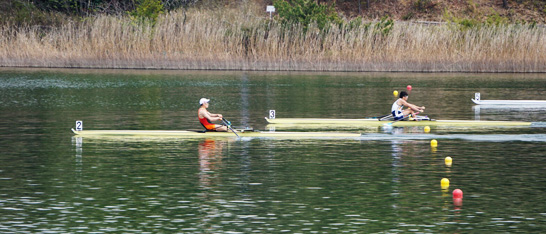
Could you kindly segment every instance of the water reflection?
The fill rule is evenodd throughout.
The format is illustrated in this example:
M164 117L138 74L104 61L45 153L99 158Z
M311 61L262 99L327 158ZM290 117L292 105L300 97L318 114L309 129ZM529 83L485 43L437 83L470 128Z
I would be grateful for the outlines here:
M76 184L74 185L78 188L80 188L82 183L83 159L82 160L83 154L83 141L82 137L74 137L73 135L72 139L72 143L75 147L75 172L76 180L75 178Z
M250 95L249 84L250 82L247 74L246 73L242 75L241 80L241 87L240 91L241 99L241 121L242 126L246 127L249 126L250 120L250 102L249 104Z
M546 113L546 105L540 106L534 105L475 105L471 107L474 114L474 120L494 120L517 121L540 122L544 122L544 116ZM494 119L493 117L498 117Z
M205 191L210 189L216 183L212 182L220 180L220 172L219 172L222 167L222 161L223 149L226 143L225 141L218 141L211 139L205 139L199 143L198 147L199 169L199 184L201 188ZM203 194L206 195L206 193Z
M215 199L218 199L213 195L222 181L221 174L221 170L223 166L222 160L223 156L223 150L226 142L222 141L218 141L211 139L206 139L198 143L199 176L199 186L201 191L200 195L202 199L200 207L202 214L201 221L198 226L203 230L207 230L209 232L215 230L213 223L214 217L219 217L222 213L220 206L216 204Z

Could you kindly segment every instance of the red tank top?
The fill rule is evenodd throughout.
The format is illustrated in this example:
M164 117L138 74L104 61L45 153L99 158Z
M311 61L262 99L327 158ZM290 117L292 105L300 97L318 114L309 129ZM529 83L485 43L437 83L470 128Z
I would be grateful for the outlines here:
M206 118L199 118L199 114L198 117L198 118L201 124L208 130L215 130L215 124L213 124Z

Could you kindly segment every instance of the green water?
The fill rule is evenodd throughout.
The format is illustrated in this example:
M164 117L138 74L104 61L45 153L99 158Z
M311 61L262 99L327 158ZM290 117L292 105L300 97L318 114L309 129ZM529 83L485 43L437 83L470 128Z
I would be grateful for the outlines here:
M546 128L436 129L423 137L422 128L386 129L354 129L367 134L360 139L312 139L290 140L256 139L74 139L69 130L76 120L82 120L86 129L177 129L200 128L196 118L199 97L211 98L210 112L223 114L236 125L267 129L264 118L270 109L275 109L278 117L360 118L385 114L394 100L392 90L402 91L408 83L413 86L410 101L427 107L427 115L437 119L471 119L546 122L546 111L543 107L491 108L476 109L470 100L476 92L482 92L482 99L546 99L546 75L481 74L281 73L159 71L60 70L1 69L0 77L0 232L5 233L266 233L393 233L426 232L432 233L509 232L539 233L546 228L546 206L542 200L546 188ZM450 194L456 187L464 191L463 205L455 204ZM443 177L452 181L448 190L442 190L439 183ZM430 149L429 142L432 137L439 140L438 149ZM443 163L446 156L454 158L450 168Z

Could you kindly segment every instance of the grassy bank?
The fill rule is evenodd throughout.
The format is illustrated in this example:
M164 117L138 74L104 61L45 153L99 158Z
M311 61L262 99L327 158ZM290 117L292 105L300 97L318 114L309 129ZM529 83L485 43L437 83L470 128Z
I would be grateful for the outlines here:
M546 28L532 25L509 25L466 27L455 24L428 25L397 21L391 26L383 22L355 22L341 26L333 25L326 31L322 31L312 24L305 34L302 26L294 25L287 27L263 17L263 13L249 8L218 11L193 9L186 11L174 11L160 16L155 24L134 22L130 17L101 15L79 22L68 22L54 28L2 26L0 30L0 66L23 67L131 68L162 69L221 69L244 70L305 70L328 71L397 71L458 72L546 72Z

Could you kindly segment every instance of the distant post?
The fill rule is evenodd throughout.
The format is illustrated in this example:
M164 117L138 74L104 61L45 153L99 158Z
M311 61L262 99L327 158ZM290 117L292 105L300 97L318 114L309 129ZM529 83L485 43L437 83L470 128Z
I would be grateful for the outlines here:
M276 114L275 110L269 110L269 119L275 119L276 115Z
M271 5L268 5L266 8L266 12L270 13L270 20L272 17L272 13L275 12L275 7Z

